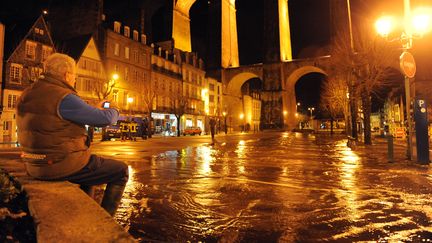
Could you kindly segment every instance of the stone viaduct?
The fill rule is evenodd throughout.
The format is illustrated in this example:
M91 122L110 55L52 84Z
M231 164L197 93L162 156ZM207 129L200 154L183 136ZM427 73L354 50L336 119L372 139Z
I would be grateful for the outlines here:
M209 15L212 15L209 27L214 35L209 38L216 40L211 46L213 50L213 56L218 56L216 63L207 62L207 67L217 72L207 72L222 80L224 88L224 95L225 111L231 115L231 120L233 127L241 124L239 116L233 114L241 114L242 97L241 88L243 84L252 78L258 78L262 81L261 102L261 126L266 127L293 128L296 124L296 105L295 84L301 77L310 73L320 73L326 76L326 70L329 64L330 56L307 59L292 59L288 0L264 0L264 48L263 63L245 66L240 64L239 60L238 49L235 0L209 0ZM175 47L184 51L191 51L191 39L189 11L196 0L172 0L172 37ZM331 4L337 3L338 8L347 10L342 1L332 1ZM347 17L332 13L332 15L340 21Z

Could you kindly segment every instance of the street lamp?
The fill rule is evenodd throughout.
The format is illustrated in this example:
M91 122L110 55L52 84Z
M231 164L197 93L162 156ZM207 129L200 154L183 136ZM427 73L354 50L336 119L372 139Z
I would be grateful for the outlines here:
M299 101L296 105L296 112L298 112L298 107L301 105Z
M244 120L244 115L242 112L239 117L242 123L242 131L245 131Z
M315 109L314 107L310 107L309 106L308 111L310 111L310 116L312 120L313 112Z
M412 120L410 116L411 105L411 101L410 78L414 78L416 70L414 57L407 51L412 48L413 43L413 39L421 38L430 28L430 15L426 14L421 8L417 14L413 16L411 14L410 0L404 0L404 26L403 31L400 36L394 39L387 38L394 28L395 22L392 17L384 16L376 21L375 26L378 33L388 41L399 41L402 43L403 51L402 55L400 56L401 68L405 78L404 82L406 103L406 111L408 127L407 138L407 158L411 161L413 156L412 141L413 128L412 125Z
M226 116L227 114L224 110L222 113L224 117L224 131L226 135L227 133L227 123Z

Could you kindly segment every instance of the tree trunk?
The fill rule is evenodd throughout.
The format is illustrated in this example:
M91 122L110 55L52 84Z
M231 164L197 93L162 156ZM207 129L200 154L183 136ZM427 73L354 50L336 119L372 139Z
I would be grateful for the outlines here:
M365 90L363 90L361 95L363 107L364 125L364 142L366 145L370 145L372 144L371 133L371 123L370 119L371 111L371 102L369 92L368 92Z
M353 97L354 98L350 98L351 117L351 136L356 139L357 139L357 104L357 100Z
M331 127L331 131L330 134L333 135L334 131L333 133L334 124L334 120L332 116L330 122Z
M181 133L180 135L180 120L181 116L177 116L176 114L177 122L177 137L180 137Z

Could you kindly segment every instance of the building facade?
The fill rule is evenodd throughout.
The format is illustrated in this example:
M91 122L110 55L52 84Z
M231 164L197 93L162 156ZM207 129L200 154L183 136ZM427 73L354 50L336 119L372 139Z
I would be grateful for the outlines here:
M95 40L91 35L83 35L62 42L62 49L60 51L72 57L76 62L76 89L81 98L91 105L96 105L106 98L105 93L107 86L110 81L106 74L101 56L99 53Z
M8 31L6 37L8 45L10 45L7 49L10 53L5 55L6 60L4 68L4 82L2 85L2 99L3 111L2 115L3 127L3 142L17 142L16 125L16 109L17 101L23 90L28 87L38 79L43 70L43 61L55 51L54 45L50 35L49 29L42 15L28 28L22 27L22 31L25 33L22 39L17 35L18 29L14 30Z
M179 55L182 57L182 63L181 67L182 71L182 79L183 83L182 85L183 91L182 95L186 100L186 111L181 122L182 128L191 127L200 127L204 131L208 130L205 124L208 124L208 119L209 106L206 107L206 100L208 106L208 90L205 75L204 64L202 60L197 57L196 53L183 52Z
M176 107L182 98L181 95L182 86L181 71L181 67L176 56L163 49L162 47L152 44L153 52L151 60L152 66L151 81L152 79L152 88L155 92L155 97L153 101L152 112L151 116L152 116L155 134L174 135L176 134L178 127L178 117L182 111L180 107Z
M121 115L120 119L125 120L129 120L135 117L140 118L147 116L149 112L146 108L145 103L145 98L143 94L151 79L151 48L146 45L146 36L133 29L126 25L122 25L119 21L115 21L111 26L102 27L102 34L99 42L101 46L105 69L107 76L111 77L118 74L118 79L114 88L110 96L119 106L121 110Z

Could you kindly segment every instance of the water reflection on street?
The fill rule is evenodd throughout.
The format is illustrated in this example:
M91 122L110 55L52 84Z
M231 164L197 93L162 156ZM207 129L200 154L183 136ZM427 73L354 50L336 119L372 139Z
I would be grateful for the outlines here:
M117 219L134 237L144 242L217 242L252 242L335 241L427 241L432 239L432 203L430 199L432 180L430 169L409 164L390 164L376 156L380 151L351 151L343 138L287 133L276 133L272 135L253 138L240 137L222 140L214 144L162 153L149 159L129 161L131 176Z

